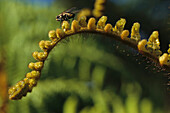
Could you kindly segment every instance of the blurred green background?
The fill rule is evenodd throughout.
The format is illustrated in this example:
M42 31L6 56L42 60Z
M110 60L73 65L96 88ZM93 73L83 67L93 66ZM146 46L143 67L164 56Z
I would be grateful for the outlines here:
M73 113L153 113L170 113L169 105L170 103L170 97L166 89L167 88L166 83L168 79L166 75L169 72L164 72L154 63L138 53L138 52L119 42L103 36L92 34L80 34L69 37L65 40L63 40L53 49L45 63L44 69L42 71L42 75L37 85L32 92L27 94L27 96L18 101L12 101L7 99L6 93L6 89L24 78L26 73L30 71L27 66L29 62L34 61L32 54L35 51L41 51L37 44L41 40L48 40L48 30L54 30L60 27L60 23L55 20L55 16L59 14L66 9L76 6L80 9L83 8L91 8L92 10L95 1L89 0L53 0L21 0L1 0L0 3L0 82L0 113ZM114 25L117 20L122 17L127 18L127 24L125 28L130 30L130 28L137 20L141 25L141 32L142 38L148 38L153 30L160 30L161 51L166 52L166 51L170 42L169 37L168 13L170 14L168 9L169 1L165 0L108 0L105 6L105 13L108 17L108 21ZM2 87L4 83L8 85L3 87Z

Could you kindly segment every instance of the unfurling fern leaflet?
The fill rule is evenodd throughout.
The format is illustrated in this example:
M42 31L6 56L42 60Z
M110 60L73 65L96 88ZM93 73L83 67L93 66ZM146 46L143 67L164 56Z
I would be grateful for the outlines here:
M86 17L80 17L79 21L75 20L73 20L71 26L71 30L67 21L63 21L62 24L62 29L51 30L48 35L51 40L51 41L47 40L47 41L43 40L39 42L39 47L45 52L35 52L31 55L38 61L34 63L32 62L27 66L34 71L32 71L26 74L26 78L23 79L25 80L20 81L14 86L9 89L9 99L20 99L28 93L26 92L31 92L33 88L37 85L37 81L39 80L42 68L43 68L45 60L47 59L48 55L58 42L67 37L71 35L77 34L80 33L94 33L104 35L110 37L115 40L117 40L123 43L128 45L133 48L137 50L142 54L151 59L163 68L168 71L170 71L170 63L169 56L166 52L161 56L162 53L159 46L160 44L158 36L158 31L154 31L151 35L148 41L148 43L146 39L142 40L141 41L139 31L140 25L139 23L135 23L132 28L131 38L128 37L129 33L129 31L128 30L124 30L124 25L125 27L126 20L122 18L116 22L116 24L114 27L109 23L106 24L107 18L106 16L102 16L96 24L96 19L94 18L90 18L87 24L86 19Z

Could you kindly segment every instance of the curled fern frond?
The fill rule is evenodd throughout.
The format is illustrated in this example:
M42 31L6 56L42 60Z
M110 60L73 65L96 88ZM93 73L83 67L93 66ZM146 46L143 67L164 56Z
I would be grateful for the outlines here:
M104 12L105 6L105 4L107 0L96 0L94 4L94 8L92 12L94 17L98 18L102 16Z
M26 78L23 79L25 80L20 81L14 86L10 88L8 92L9 94L9 99L20 99L23 97L21 96L26 96L27 92L31 92L34 86L35 87L36 86L38 81L40 77L41 71L43 69L44 63L48 56L51 50L55 47L57 43L69 36L81 33L93 33L107 36L113 39L121 42L139 51L139 52L147 57L159 65L163 68L168 71L170 71L170 54L170 50L168 50L168 53L163 53L165 54L161 55L162 53L159 46L160 44L158 36L158 31L154 31L151 35L148 41L145 39L141 40L139 31L140 25L139 23L134 23L132 30L130 39L129 36L128 38L129 32L128 30L124 30L124 25L125 27L126 20L122 18L115 23L117 24L113 27L112 28L112 24L108 23L106 25L107 17L103 16L99 19L98 23L95 18L90 18L86 24L86 17L82 17L77 21L78 20L73 20L71 25L71 29L69 26L70 26L68 22L64 21L62 24L62 29L56 28L58 29L49 31L48 35L51 40L43 40L39 42L39 46L43 52L35 52L31 55L38 61L34 63L32 61L28 66L32 71L26 74Z

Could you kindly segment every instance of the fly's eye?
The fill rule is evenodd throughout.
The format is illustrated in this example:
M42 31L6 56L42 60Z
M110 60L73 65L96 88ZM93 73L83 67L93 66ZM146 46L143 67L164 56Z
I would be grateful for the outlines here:
M60 18L60 16L56 16L56 18Z
M59 21L61 20L61 16L56 16L56 20Z

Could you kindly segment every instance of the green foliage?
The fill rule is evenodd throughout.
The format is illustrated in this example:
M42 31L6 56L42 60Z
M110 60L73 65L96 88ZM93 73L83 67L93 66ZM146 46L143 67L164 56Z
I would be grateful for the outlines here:
M96 35L86 34L81 34L79 35L75 35L64 40L57 45L53 50L45 63L41 78L37 86L33 89L32 93L30 93L25 97L18 101L9 101L9 113L62 113L60 112L69 113L74 113L78 112L83 113L154 113L164 113L163 109L166 103L162 102L165 97L163 93L164 89L162 85L163 78L157 74L150 73L143 69L144 66L137 64L133 59L143 59L139 56L135 57L132 56L137 54L131 49L116 41L107 39L107 38ZM64 5L61 9L55 5L50 7L32 6L24 3L8 1L8 2L2 1L0 5L0 12L2 16L0 16L0 39L2 40L0 43L1 48L5 51L5 55L7 59L6 67L8 74L8 79L10 86L23 78L25 74L28 70L27 66L30 61L34 61L31 55L34 51L40 50L38 47L38 43L41 39L46 40L48 36L48 30L55 29L60 26L55 20L55 16L64 10ZM120 47L116 50L113 44ZM122 47L126 51L122 53ZM124 55L133 54L129 57ZM58 6L62 7L59 3Z

